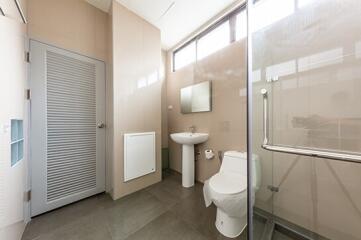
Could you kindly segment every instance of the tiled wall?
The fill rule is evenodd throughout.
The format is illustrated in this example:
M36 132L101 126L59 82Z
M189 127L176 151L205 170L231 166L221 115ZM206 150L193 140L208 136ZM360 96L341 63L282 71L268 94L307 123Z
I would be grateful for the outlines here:
M204 150L211 149L215 152L231 150L246 151L246 56L245 54L246 48L245 39L232 44L221 50L205 58L198 62L185 67L174 72L171 71L171 52L168 56L167 89L167 105L173 108L168 110L168 130L169 134L177 132L189 131L190 125L195 125L197 132L204 132L209 133L210 137L206 143L201 144L196 147L196 151L201 153L196 160L196 180L203 182L219 171L220 166L220 162L217 157L211 160L205 160ZM181 114L180 109L180 89L187 86L204 81L212 81L212 111L204 113ZM170 168L181 173L181 146L168 138L169 149L170 153Z
M167 59L167 52L164 50L162 50L161 72L162 80L162 98L161 102L162 108L162 115L161 119L162 123L162 169L168 169L169 167L169 157L168 138L168 121L167 114L168 116L167 107L167 80L166 82L167 70L168 66Z
M161 65L161 54L160 31L156 28L126 8L116 1L113 1L111 14L112 18L112 43L113 51L112 63L113 69L112 74L113 78L112 83L113 89L112 94L113 150L113 198L116 199L146 187L161 180L161 96L162 80L160 67ZM126 133L136 133L139 132L156 132L156 172L124 183L123 172L124 149L123 136Z
M91 57L106 61L108 52L107 51L108 46L107 41L108 33L107 35L108 14L96 8L82 0L64 0L60 1L54 0L28 0L28 34L30 38L50 44Z

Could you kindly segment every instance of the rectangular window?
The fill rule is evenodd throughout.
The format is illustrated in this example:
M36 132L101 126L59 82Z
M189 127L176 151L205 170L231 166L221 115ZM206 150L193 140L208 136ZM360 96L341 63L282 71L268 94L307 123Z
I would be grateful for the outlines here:
M200 60L231 44L232 42L237 41L243 39L247 37L247 15L244 4L221 19L188 42L184 46L173 52L173 71L175 71L198 60Z
M23 129L23 121L21 120L16 120L12 119L11 122L11 166L13 166L18 162L23 159L24 142Z
M240 40L247 37L247 15L245 10L242 10L241 12L236 15L236 41Z
M178 50L174 53L174 70L177 70L181 68L194 62L195 62L196 58L196 45L195 41L193 41L191 42L182 48Z
M198 41L197 50L197 60L203 59L205 57L225 47L230 44L230 26L229 21L226 21L205 35L201 37Z

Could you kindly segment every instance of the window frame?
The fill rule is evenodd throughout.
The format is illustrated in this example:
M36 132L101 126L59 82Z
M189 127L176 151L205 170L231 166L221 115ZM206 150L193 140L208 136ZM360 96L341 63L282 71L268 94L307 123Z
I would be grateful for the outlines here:
M230 40L229 44L230 44L237 41L236 38L236 18L239 13L246 10L246 3L241 4L241 5L230 12L202 31L187 41L179 47L175 49L172 53L172 72L173 72L177 71L175 67L175 55L180 51L186 47L193 42L195 43L195 49L196 53L195 54L196 58L194 62L196 62L198 58L198 41L212 31L227 21L229 21L230 29Z
M191 39L181 46L182 47L177 48L174 52L173 50L172 57L172 62L173 64L172 69L173 67L172 71L175 72L176 70L175 65L175 61L176 63L175 58L176 54L194 42L195 44L196 53L195 56L196 56L194 61L198 60L197 59L197 42L196 37L195 37Z

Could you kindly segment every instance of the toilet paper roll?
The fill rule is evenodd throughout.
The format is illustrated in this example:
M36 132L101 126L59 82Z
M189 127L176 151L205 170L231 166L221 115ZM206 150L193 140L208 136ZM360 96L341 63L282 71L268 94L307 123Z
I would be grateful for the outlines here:
M214 155L213 150L209 149L207 150L205 150L205 155L206 159L208 159L209 160L214 158L215 154Z

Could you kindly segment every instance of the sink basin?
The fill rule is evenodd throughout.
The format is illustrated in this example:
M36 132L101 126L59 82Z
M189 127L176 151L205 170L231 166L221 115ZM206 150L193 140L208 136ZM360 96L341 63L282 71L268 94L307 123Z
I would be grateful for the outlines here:
M181 133L177 133L171 134L171 139L177 143L182 144L192 145L202 143L207 141L209 136L207 133L196 133L185 132Z
M182 186L188 188L194 186L195 181L194 177L195 173L195 162L194 145L197 144L203 143L207 141L209 136L207 133L196 133L185 132L181 133L175 133L170 135L172 140L177 143L182 144Z

